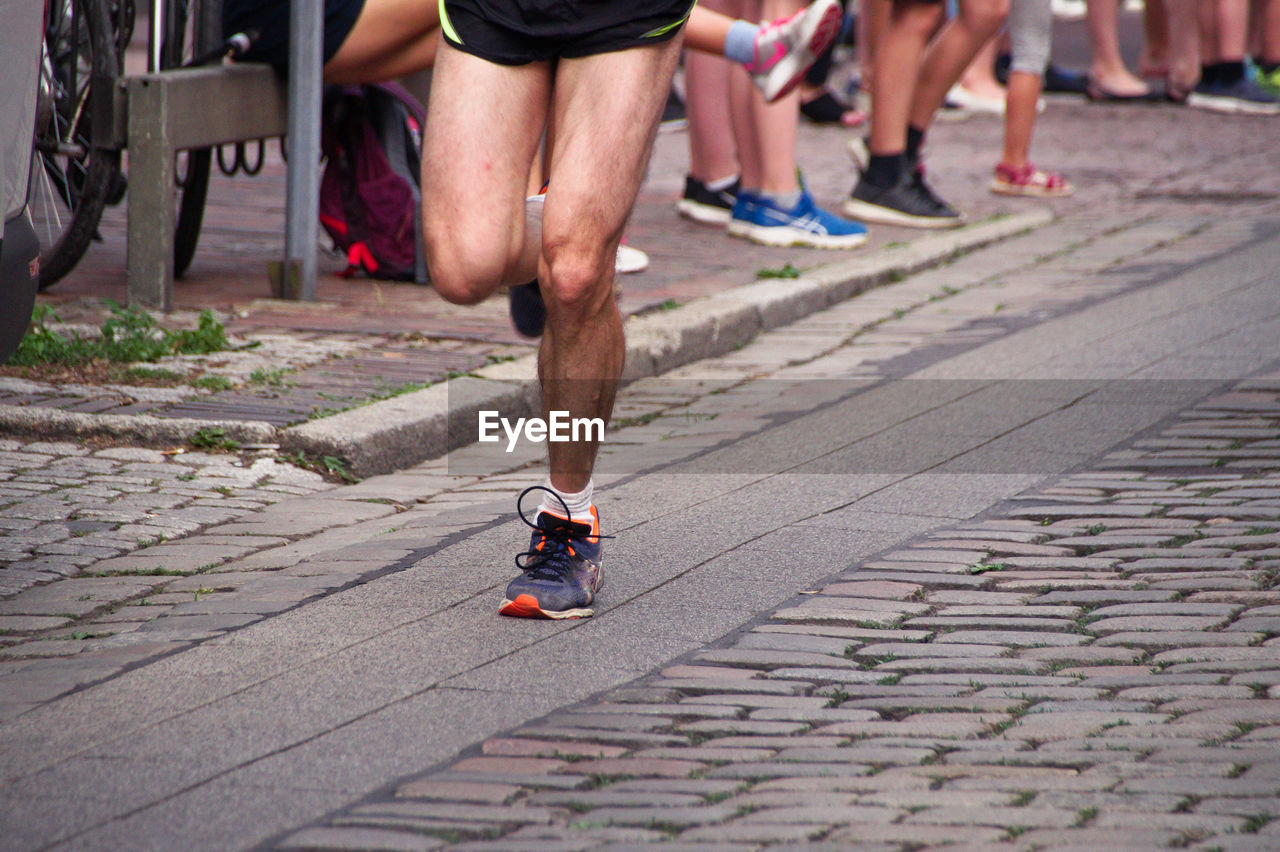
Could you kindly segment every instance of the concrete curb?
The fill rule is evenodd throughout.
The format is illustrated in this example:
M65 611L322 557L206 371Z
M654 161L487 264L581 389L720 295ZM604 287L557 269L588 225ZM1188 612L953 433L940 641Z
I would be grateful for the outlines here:
M492 365L446 383L284 429L265 423L90 414L32 407L0 406L0 433L37 435L44 439L109 437L149 446L182 444L201 429L221 429L226 437L247 444L278 443L283 451L340 458L348 470L361 477L393 472L469 444L476 439L476 412L485 409L501 410L508 417L529 416L538 410L539 391L534 378L536 355ZM627 351L624 381L658 375L694 361L727 353L762 333L798 320L872 288L938 264L960 254L1045 225L1054 219L1050 210L1037 209L922 237L912 243L817 267L798 279L761 281L721 292L669 311L630 318L626 325Z
M271 444L279 441L279 430L274 425L259 421L229 421L180 418L164 418L147 415L91 414L30 406L0 406L0 435L29 435L45 440L78 440L98 438L124 439L141 446L162 446L185 445L191 437L202 430L222 430L223 437L245 444Z

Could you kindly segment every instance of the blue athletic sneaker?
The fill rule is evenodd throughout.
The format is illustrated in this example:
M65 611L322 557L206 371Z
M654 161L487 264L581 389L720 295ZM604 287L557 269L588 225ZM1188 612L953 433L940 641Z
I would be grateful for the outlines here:
M728 233L735 236L740 236L760 244L775 246L800 246L827 249L848 249L860 246L867 241L867 229L859 223L844 219L818 207L807 190L802 190L800 198L795 207L788 210L777 207L772 200L763 196L740 193L734 207Z
M590 617L595 613L591 605L602 584L602 553L598 514L593 506L591 524L573 522L545 511L540 512L532 524L525 516L517 501L520 518L534 529L529 550L516 556L516 565L524 572L508 585L498 612L503 615L530 618L568 619ZM521 499L532 490L548 490L536 485L522 493Z

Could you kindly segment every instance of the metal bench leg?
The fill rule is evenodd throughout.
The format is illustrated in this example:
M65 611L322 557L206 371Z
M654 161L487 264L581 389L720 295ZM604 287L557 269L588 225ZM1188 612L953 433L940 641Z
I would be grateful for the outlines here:
M167 87L139 79L129 81L129 109L128 130L129 170L127 294L129 306L171 311L172 307L173 265L173 237L175 225L175 172L176 154L169 139Z

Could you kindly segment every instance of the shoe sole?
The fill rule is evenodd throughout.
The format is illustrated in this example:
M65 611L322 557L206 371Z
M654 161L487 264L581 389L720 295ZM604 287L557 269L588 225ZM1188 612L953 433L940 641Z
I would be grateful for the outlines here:
M765 73L766 85L760 88L767 102L773 102L787 95L797 87L818 57L838 35L843 15L839 4L832 4L818 20L809 33L801 33L801 39L804 46L797 51L796 56L805 56L805 61L798 64L794 73L779 87L768 86L767 82L773 71Z
M1200 94L1193 92L1187 97L1186 105L1192 107L1224 114L1257 115L1280 115L1280 103L1272 104L1258 104L1234 98Z
M595 614L592 608L578 608L560 611L546 611L541 608L536 598L531 595L523 594L517 596L515 600L504 599L499 607L499 614L511 617L548 619L555 620L577 619L591 617Z
M677 213L684 218L703 224L724 226L730 222L731 212L727 209L712 206L688 199L682 199L676 202Z
M1055 198L1067 197L1073 194L1074 188L1058 189L1048 189L1041 187L1024 187L993 180L989 187L991 193L1004 196L1019 197Z
M754 243L775 247L803 247L832 250L854 249L866 243L867 237L866 233L846 236L820 235L781 226L775 227L767 227L746 225L732 235L743 237Z
M946 229L958 227L964 224L963 217L925 217L908 214L849 198L843 205L843 212L850 217L862 221L892 225L931 229Z
M848 142L847 149L848 153L859 173L865 172L869 165L870 153L864 138L860 137L855 137Z

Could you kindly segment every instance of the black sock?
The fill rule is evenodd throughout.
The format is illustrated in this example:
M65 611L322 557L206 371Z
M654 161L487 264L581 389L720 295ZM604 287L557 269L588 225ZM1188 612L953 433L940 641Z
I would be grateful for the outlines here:
M908 162L913 164L919 161L920 155L920 151L923 145L925 136L925 131L913 126L909 125L907 130L905 154Z
M872 185L884 188L896 185L900 180L905 170L906 156L902 153L891 155L871 155L864 177Z
M1244 79L1245 73L1245 65L1242 60L1231 62L1222 62L1216 64L1218 83L1225 86L1234 85Z
M1280 62L1268 62L1260 60L1256 64L1263 73L1267 75L1274 74L1280 67Z
M1215 85L1219 82L1218 65L1205 64L1201 66L1201 76L1200 83L1205 86L1210 87Z

